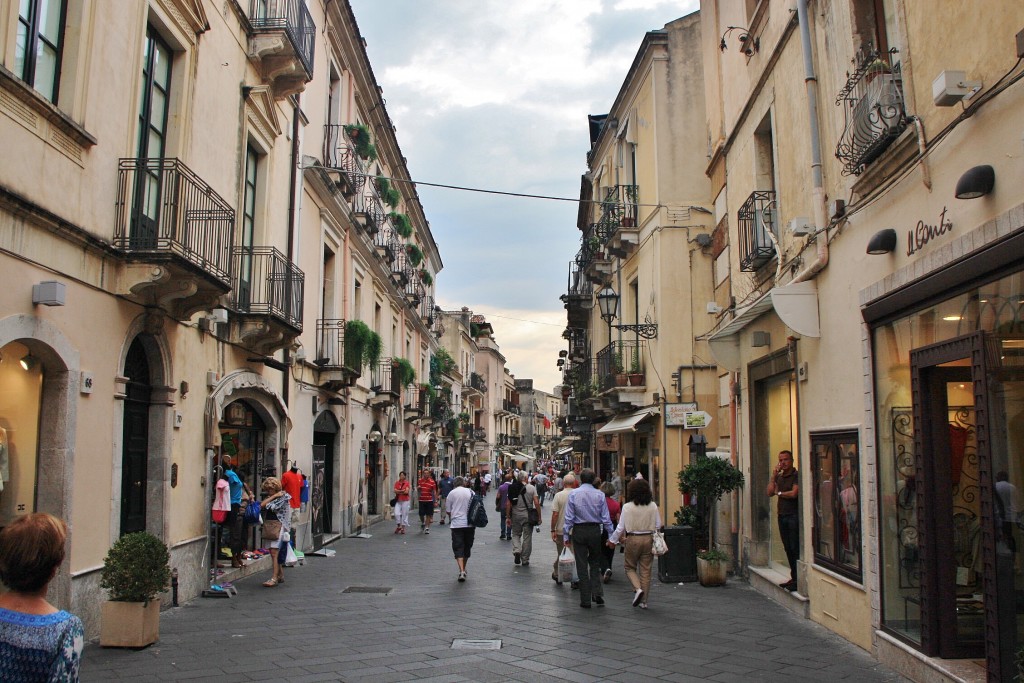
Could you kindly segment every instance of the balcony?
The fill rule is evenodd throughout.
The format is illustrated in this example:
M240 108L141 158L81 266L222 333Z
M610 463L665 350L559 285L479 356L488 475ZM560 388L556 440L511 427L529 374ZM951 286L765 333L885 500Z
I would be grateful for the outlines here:
M250 32L248 49L250 58L258 64L264 82L270 85L276 98L281 99L302 92L313 75L314 48L316 29L311 15L304 0L251 0L249 15Z
M431 296L424 296L419 307L419 315L422 321L423 320L427 327L433 327L438 315L439 308L435 304L434 298Z
M373 235L373 241L376 252L380 258L390 265L394 263L396 257L398 252L402 247L401 243L398 239L397 235L389 224L385 222L382 229L377 232Z
M570 265L568 279L567 293L560 297L567 312L568 324L572 327L586 327L590 316L589 311L593 305L593 285L583 274L578 264L574 260Z
M774 191L754 191L747 199L739 210L737 216L737 227L739 242L740 268L741 272L755 272L770 261L775 255L774 237L777 223Z
M326 169L337 172L336 183L338 189L347 200L351 201L356 194L362 191L365 183L365 173L364 162L355 151L350 139L345 133L343 125L331 124L325 126L323 160Z
M483 394L488 392L486 379L481 375L475 372L471 372L470 383L471 388Z
M413 269L409 276L404 290L404 294L410 306L414 308L418 307L425 296L425 287L419 273L419 269Z
M843 164L843 175L860 175L870 163L877 159L906 128L909 122L906 114L900 63L895 62L895 49L885 54L870 49L860 51L854 61L855 69L836 99L836 105L843 108L845 119L844 128L836 149L836 156Z
M231 288L231 258L235 218L235 211L202 180L177 159L120 159L113 246L123 253L128 263L119 293L139 304L163 309L176 320L188 320L195 312L212 309Z
M372 182L365 182L361 191L355 194L354 219L368 234L373 235L377 233L383 225L386 217L384 206L379 197L376 184Z
M517 403L504 398L502 405L502 410L505 412L510 414L521 415L521 409L520 404Z
M314 363L318 368L318 385L324 389L335 391L346 386L352 386L361 374L361 368L354 368L345 360L345 335L346 319L318 319L316 323L317 331L317 339L316 356Z
M304 273L282 253L273 247L234 247L233 252L233 274L234 282L232 306L240 322L234 329L233 340L261 354L266 355L290 345L302 331L302 313L304 286Z
M371 390L377 395L370 399L370 403L375 407L384 407L396 405L401 396L402 388L396 361L391 358L381 359L377 365L371 368Z
M637 247L639 243L638 210L637 199L639 188L635 185L618 185L607 188L605 195L601 202L602 214L600 223L603 230L607 232L606 244L609 249L621 257L625 257Z
M482 428L477 427L472 430L472 439L479 441L486 441L487 437L486 430Z
M580 250L577 254L576 260L580 265L586 278L592 283L600 285L608 281L613 271L610 254L608 253L606 245L609 233L609 226L596 223L590 225L583 239Z
M426 388L413 383L405 387L403 393L404 399L403 410L405 420L412 422L429 415L429 394Z

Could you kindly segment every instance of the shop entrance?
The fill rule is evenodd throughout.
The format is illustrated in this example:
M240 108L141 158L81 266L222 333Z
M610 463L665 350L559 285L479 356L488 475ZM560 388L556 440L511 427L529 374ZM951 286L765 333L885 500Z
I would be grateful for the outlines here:
M373 515L378 514L378 496L380 459L381 453L379 441L370 441L366 461L366 510L368 515Z
M146 515L149 447L149 414L151 401L150 368L145 348L137 336L130 345L125 362L124 375L127 379L124 403L122 446L122 466L120 535L146 530Z
M332 532L332 524L334 503L333 490L335 441L339 430L337 420L329 413L325 412L318 417L314 425L313 442L312 479L311 483L310 508L311 531L314 551L323 546L324 536Z
M1022 340L993 337L983 331L915 350L910 353L915 434L916 466L921 482L918 488L918 519L923 542L920 605L922 646L928 653L945 658L976 658L988 654L989 671L1005 669L1008 662L997 661L1017 649L1019 580L1016 575L1020 513L1016 486L1008 475L1011 471L1019 481L1022 470L1019 443L1014 444L1024 406L1024 368L1021 364Z

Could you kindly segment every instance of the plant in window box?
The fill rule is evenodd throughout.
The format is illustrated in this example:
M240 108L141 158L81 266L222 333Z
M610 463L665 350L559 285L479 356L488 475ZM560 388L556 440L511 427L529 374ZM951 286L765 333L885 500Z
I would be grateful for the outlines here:
M398 372L401 386L405 387L415 382L416 374L411 362L404 358L397 358L394 363L395 370Z
M621 347L612 354L611 365L611 372L614 376L616 386L626 386L628 379L624 369Z
M359 320L349 320L345 326L344 349L344 365L359 374L366 365L374 366L379 362L383 347L381 337L369 328L366 324Z
M113 544L103 562L100 586L108 591L110 600L102 605L100 645L106 647L144 647L158 640L160 602L154 598L168 587L171 577L167 546L159 539L148 532L143 531L124 535Z
M432 277L428 270L424 269L419 270L420 279L426 286L430 286L433 282Z

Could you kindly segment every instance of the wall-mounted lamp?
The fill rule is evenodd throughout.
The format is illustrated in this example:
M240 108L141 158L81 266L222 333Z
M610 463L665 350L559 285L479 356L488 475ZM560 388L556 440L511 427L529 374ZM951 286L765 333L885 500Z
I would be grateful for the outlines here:
M895 229L889 228L878 231L874 234L869 241L866 252L871 255L880 255L890 253L894 251L897 245L897 235Z
M20 359L19 363L25 371L29 371L33 369L38 363L38 361L30 352Z
M988 195L993 190L995 179L994 168L989 165L979 165L968 170L958 180L955 190L955 196L959 199L973 199Z
M394 432L390 432L387 436L387 440L389 444L396 444L399 442L399 438L398 434Z
M369 433L367 437L368 441L372 443L377 443L381 440L382 436L381 432L378 428L374 427Z
M755 36L752 40L748 28L737 26L728 26L726 30L721 37L719 47L723 53L728 47L726 39L729 34L734 31L741 31L738 37L743 51L747 56L752 56L755 52L759 51L759 38Z
M610 286L606 286L596 295L601 317L608 323L609 327L628 332L632 332L645 339L652 339L657 337L658 325L650 322L633 325L616 325L611 323L618 315L620 297Z
M55 281L45 281L32 285L32 305L61 306L65 306L66 288L63 283Z

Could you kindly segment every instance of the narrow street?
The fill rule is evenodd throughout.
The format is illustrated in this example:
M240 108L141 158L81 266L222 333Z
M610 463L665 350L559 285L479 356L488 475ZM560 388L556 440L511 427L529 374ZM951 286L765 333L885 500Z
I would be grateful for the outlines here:
M159 643L140 651L85 647L82 681L128 680L305 681L677 681L743 681L753 679L796 681L898 681L899 677L883 668L869 654L810 621L797 618L738 580L721 589L653 582L648 611L631 607L632 592L623 574L622 554L616 554L612 581L605 586L606 606L580 610L578 593L551 580L554 547L546 533L534 534L535 546L529 567L513 565L510 541L500 541L492 494L489 499L490 525L478 531L466 583L457 583L448 527L435 526L430 535L420 534L416 518L407 535L393 535L393 522L386 521L371 527L372 539L346 538L333 543L334 558L307 557L305 565L286 570L286 582L274 588L262 588L263 574L238 582L238 596L231 599L198 599L162 614ZM454 639L500 640L500 649L452 649ZM348 587L380 587L387 593L345 592Z

